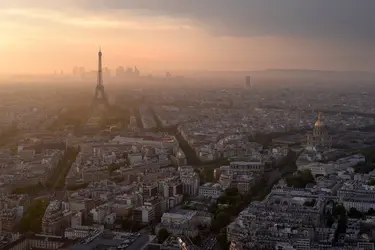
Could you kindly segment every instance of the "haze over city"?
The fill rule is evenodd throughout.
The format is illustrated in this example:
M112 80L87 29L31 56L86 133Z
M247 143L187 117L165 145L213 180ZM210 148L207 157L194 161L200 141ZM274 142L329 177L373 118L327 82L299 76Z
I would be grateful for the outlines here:
M0 2L0 53L2 54L0 74L50 74L53 70L71 72L72 67L77 65L92 69L96 66L92 64L96 52L101 45L106 57L106 66L114 68L120 65L136 65L149 73L171 71L237 70L290 69L349 70L374 71L375 59L375 32L373 24L375 18L372 11L375 7L374 1L332 0L301 1L297 0L210 0L198 1L166 0L162 1L146 0L114 0L110 1L96 0L14 0Z
M375 0L0 0L0 250L329 250L375 250Z

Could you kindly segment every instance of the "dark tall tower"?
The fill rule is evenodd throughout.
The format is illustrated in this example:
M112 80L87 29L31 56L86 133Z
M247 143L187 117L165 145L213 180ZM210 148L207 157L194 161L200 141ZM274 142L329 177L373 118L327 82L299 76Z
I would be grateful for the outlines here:
M250 76L246 76L245 81L245 88L249 89L250 87L251 89L251 80Z
M97 83L95 91L94 101L94 105L103 104L108 107L109 105L107 97L104 90L103 80L102 63L102 55L101 48L98 53L98 59L99 57L98 64L98 74Z

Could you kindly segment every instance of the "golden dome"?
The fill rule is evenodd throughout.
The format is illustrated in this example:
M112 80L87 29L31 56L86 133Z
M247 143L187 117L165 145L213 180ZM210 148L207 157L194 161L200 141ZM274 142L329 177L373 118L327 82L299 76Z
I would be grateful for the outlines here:
M319 120L315 122L314 126L317 127L323 127L324 126L324 122L320 120Z
M318 115L318 119L315 123L314 126L317 127L324 127L324 123L322 119L321 118L321 114L320 111Z

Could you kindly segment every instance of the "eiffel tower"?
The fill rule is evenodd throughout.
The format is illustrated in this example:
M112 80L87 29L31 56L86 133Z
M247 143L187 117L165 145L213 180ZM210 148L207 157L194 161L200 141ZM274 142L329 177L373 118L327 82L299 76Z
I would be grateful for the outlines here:
M97 84L95 89L95 93L94 97L93 106L96 107L99 105L104 105L105 107L109 108L109 103L106 94L104 90L103 80L102 69L102 53L101 48L98 53L98 73Z

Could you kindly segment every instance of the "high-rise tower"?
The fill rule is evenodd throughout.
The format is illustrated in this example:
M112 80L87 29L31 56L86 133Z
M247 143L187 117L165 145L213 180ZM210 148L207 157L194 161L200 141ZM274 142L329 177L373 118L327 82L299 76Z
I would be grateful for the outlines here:
M246 76L245 79L245 87L246 89L250 89L251 87L251 80L250 76Z
M97 83L95 91L94 101L94 105L102 104L108 107L109 105L107 97L104 90L103 80L102 63L102 53L101 48L98 53L98 74Z

